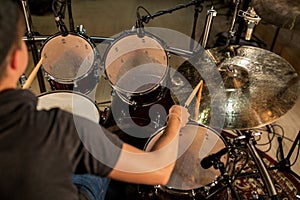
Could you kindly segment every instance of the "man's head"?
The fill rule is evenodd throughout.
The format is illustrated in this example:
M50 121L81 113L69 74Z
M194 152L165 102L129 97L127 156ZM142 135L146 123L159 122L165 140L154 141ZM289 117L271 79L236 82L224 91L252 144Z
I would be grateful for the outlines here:
M19 71L16 71L15 76L23 70L24 71L27 65L28 59L26 44L22 41L22 37L24 33L24 18L20 6L20 0L0 0L0 85L8 74L9 66L14 69L19 68ZM21 64L23 61L23 65Z

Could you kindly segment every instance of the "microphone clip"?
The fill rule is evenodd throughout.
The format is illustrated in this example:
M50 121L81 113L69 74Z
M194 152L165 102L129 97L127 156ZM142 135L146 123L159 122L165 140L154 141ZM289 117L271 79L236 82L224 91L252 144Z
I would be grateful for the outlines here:
M63 36L67 36L68 34L69 33L67 28L64 23L62 19L58 17L55 18L56 24L59 30L62 35Z

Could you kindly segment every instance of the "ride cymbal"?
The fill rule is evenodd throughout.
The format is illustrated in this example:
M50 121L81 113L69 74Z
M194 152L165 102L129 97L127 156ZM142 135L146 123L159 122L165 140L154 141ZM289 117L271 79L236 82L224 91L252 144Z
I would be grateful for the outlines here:
M293 107L299 95L300 89L300 83L299 78L293 67L285 60L276 54L266 50L255 47L247 46L230 46L229 48L219 47L207 50L212 54L217 65L216 65L223 82L214 83L214 81L209 81L212 77L206 78L202 72L211 70L211 66L205 61L199 59L197 62L185 61L178 69L178 74L173 76L171 86L174 99L178 102L183 102L190 92L189 86L193 88L202 79L204 80L203 91L201 97L199 112L198 116L194 116L195 98L188 108L193 119L199 123L214 127L213 119L217 116L218 121L223 119L223 127L217 127L232 130L247 129L259 127L271 123L275 121ZM219 89L212 92L213 87Z

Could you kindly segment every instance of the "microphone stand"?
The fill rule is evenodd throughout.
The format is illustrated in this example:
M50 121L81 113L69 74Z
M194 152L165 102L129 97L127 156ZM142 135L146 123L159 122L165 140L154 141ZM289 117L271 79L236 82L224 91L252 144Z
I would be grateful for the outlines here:
M300 176L293 171L291 170L291 166L290 159L297 145L300 141L300 132L299 130L298 134L291 147L286 158L284 158L284 156L282 144L282 138L280 139L278 139L279 145L279 153L280 161L277 163L279 165L269 169L279 169L281 171L286 172L291 174L295 177L300 181Z
M197 22L200 10L199 8L201 7L201 11L203 9L201 5L201 2L199 1L197 1L195 5L194 14L193 26L191 35L190 50L192 51L194 48L195 33L197 24Z
M68 12L69 20L69 27L71 32L74 32L75 30L74 22L73 18L72 9L71 0L66 0Z
M229 28L227 39L226 46L229 46L231 42L232 37L235 35L234 27L236 22L237 15L239 6L240 4L240 0L236 0L235 7L231 23L230 30Z
M225 180L226 184L229 188L231 192L233 199L238 200L240 200L239 196L234 188L232 184L232 180L230 178L228 173L227 173L223 162L219 161L221 160L219 158L216 162L215 160L214 168L217 169L219 169L220 173L221 171L221 175Z
M27 42L30 47L32 53L33 59L35 66L40 61L39 56L36 44L35 45L34 33L32 23L32 21L27 0L21 0L22 4L23 11L26 25L26 31ZM43 74L41 68L40 68L37 73L37 77L39 85L40 91L42 93L46 91Z
M193 0L188 3L184 4L180 4L174 7L175 8L167 9L155 12L156 13L144 16L141 16L141 18L142 22L147 23L151 20L149 19L153 19L157 17L165 14L169 14L173 12L181 9L186 8L193 5L196 5L203 2L203 0Z
M244 21L240 18L236 21L238 21L238 29L236 33L236 37L234 43L235 44L239 44L241 37L243 31L245 26L244 23ZM245 0L242 6L242 10L247 10L247 7L248 9L250 3L249 0Z

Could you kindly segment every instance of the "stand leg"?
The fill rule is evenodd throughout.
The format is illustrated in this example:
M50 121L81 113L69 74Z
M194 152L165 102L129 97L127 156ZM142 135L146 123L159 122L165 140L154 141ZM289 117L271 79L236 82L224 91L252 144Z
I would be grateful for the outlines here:
M284 158L282 143L281 142L279 138L279 146L280 156L279 167L278 167L280 171L282 171L287 172L291 174L299 180L300 180L300 176L291 170L291 166L290 159L297 145L300 141L300 131L299 131L297 136L290 149L288 154L286 158Z
M27 0L21 0L26 24L27 31L28 45L29 45L32 52L33 59L35 66L39 61L39 57L38 52L34 39L34 32L32 26L32 21L30 15L29 8ZM38 82L39 84L40 92L44 92L46 91L45 86L43 75L41 68L40 68L37 73Z
M255 141L252 135L251 136L251 131L242 131L238 132L242 135L245 135L248 141L247 142L247 148L249 151L254 161L258 168L258 170L262 178L267 190L269 198L273 200L278 200L279 198L274 184L271 179L270 174L269 174L265 165L263 161L257 151L255 145Z
M278 199L278 197L276 189L266 168L255 147L252 143L252 141L250 141L247 145L248 148L250 152L252 157L256 164L258 168L259 173L260 173L263 180L265 184L270 198L273 199Z

